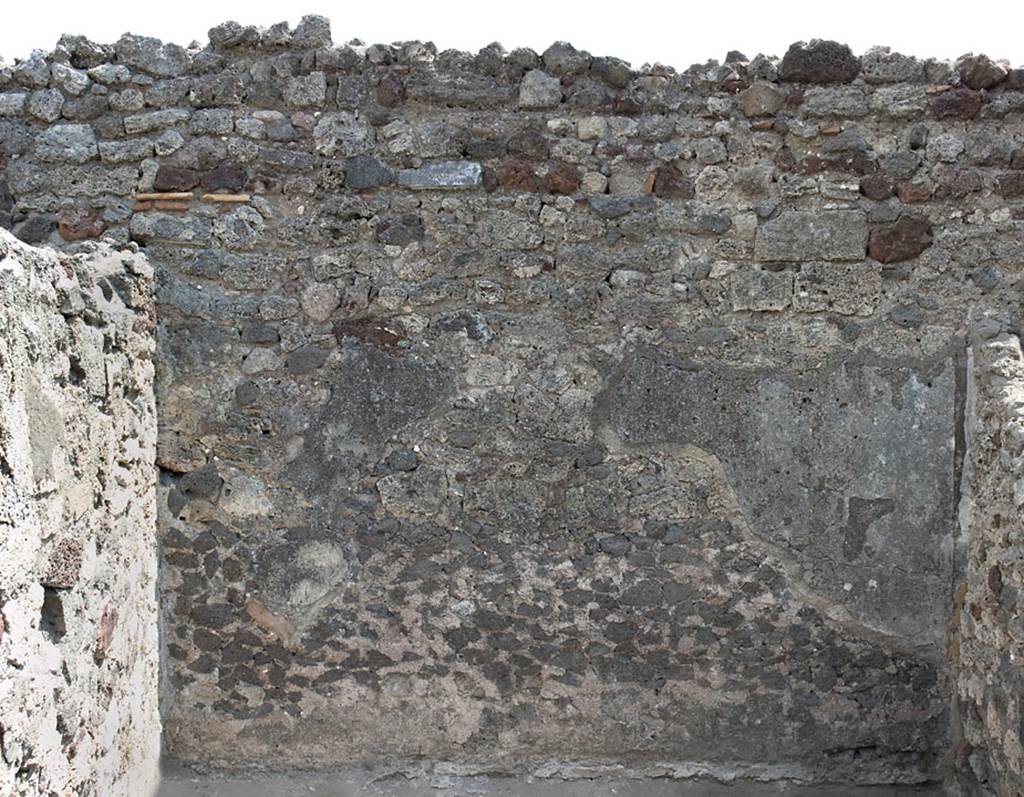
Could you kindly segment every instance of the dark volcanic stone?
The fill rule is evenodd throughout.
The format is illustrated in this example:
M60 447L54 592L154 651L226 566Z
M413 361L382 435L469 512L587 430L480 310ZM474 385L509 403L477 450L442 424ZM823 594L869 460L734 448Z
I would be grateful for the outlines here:
M831 40L812 40L809 44L802 42L792 44L780 64L780 78L785 81L808 83L849 83L857 77L860 69L860 61L853 54L848 46Z
M882 263L900 262L914 258L930 247L933 241L932 225L924 218L904 215L892 223L877 226L871 230L868 245L868 252L871 257Z
M377 239L380 243L404 246L416 241L422 241L425 236L425 230L422 218L414 213L406 213L398 216L387 217L381 220L377 227L376 234Z
M304 374L315 370L322 366L326 360L328 352L320 347L308 344L290 353L286 360L286 369L293 374Z
M978 92L968 89L955 89L938 94L931 102L931 110L936 119L948 118L971 119L975 117L981 109L982 97Z
M214 499L218 495L224 480L219 476L216 467L212 462L201 468L191 472L182 477L178 485L180 491L191 498L208 499Z
M204 190L211 191L222 189L230 191L240 191L245 185L247 176L245 170L237 164L224 164L202 175L201 184Z
M888 176L878 173L862 177L860 184L860 193L871 200L882 201L892 196L894 192L894 185L892 181Z
M199 173L191 169L164 165L160 165L154 178L153 189L159 192L179 192L190 191L199 185L201 178Z
M348 159L345 166L346 186L357 190L377 187L392 183L394 179L394 171L371 155L360 155Z
M994 62L987 56L983 54L976 55L971 54L960 57L957 62L957 69L964 84L972 89L987 89L1006 79L1008 70L1003 66Z

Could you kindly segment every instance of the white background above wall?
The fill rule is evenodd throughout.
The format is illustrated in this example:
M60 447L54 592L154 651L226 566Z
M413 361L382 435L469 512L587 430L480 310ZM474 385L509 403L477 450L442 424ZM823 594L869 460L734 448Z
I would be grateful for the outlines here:
M991 0L973 11L937 3L895 3L890 0L865 0L848 4L823 4L818 0L772 3L743 0L726 3L647 2L632 4L581 2L577 0L520 0L506 4L483 3L478 0L391 0L385 3L336 3L314 0L291 3L263 0L186 0L150 4L129 0L81 3L76 0L56 0L43 4L11 4L0 27L0 54L8 61L28 55L32 47L51 48L63 32L79 33L108 44L127 31L185 44L195 39L205 42L207 29L231 18L246 24L268 25L286 19L294 25L303 14L318 13L331 18L336 43L358 38L370 44L415 39L433 41L439 49L454 48L474 51L495 40L509 48L527 46L542 52L553 40L566 40L596 55L611 55L629 60L636 66L654 60L680 68L712 58L722 60L728 50L738 49L751 57L759 52L781 56L796 39L831 38L847 43L858 54L878 43L917 57L956 58L968 47L996 58L1008 58L1014 67L1024 63L1024 44L1018 32L1024 13L1016 0Z

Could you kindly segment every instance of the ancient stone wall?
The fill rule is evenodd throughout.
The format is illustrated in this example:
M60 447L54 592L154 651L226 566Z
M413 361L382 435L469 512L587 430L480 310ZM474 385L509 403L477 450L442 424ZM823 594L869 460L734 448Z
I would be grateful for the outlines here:
M970 792L1017 796L1024 791L1024 673L1021 663L1024 652L1024 547L1020 510L1024 500L1024 361L1018 335L1001 331L1004 326L987 319L981 322L974 342L970 417L962 519L967 550L966 578L958 597L961 602L955 651L958 665L957 695L963 721L957 753Z
M130 35L107 47L76 37L0 73L1 213L22 238L68 246L98 234L141 243L158 270L158 402L166 743L185 761L231 767L364 765L576 777L598 772L917 783L946 777L956 730L949 648L961 549L958 524L967 316L979 306L1017 322L1024 255L1024 72L974 55L949 65L875 49L859 58L832 41L792 47L783 59L737 55L685 71L629 65L557 44L545 51L438 52L431 44L334 46L325 19L262 30L229 23L211 30L209 45L188 49Z
M155 319L151 268L140 253L99 246L76 258L31 248L0 229L0 796L147 797L156 786L159 751L155 446L156 424L152 386Z

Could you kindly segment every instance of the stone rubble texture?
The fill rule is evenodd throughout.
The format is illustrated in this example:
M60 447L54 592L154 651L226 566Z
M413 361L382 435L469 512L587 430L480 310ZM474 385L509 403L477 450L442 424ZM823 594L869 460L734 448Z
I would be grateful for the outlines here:
M953 644L954 656L959 662L956 692L963 724L962 738L955 751L958 765L1000 795L1020 795L1024 770L1024 740L1020 734L1024 720L1024 677L1020 662L1024 652L1024 614L1021 610L1021 594L1024 589L1024 555L1021 516L1024 494L1024 359L1018 335L1000 331L1001 325L988 318L975 329L972 348L973 366L968 399L972 406L965 465L965 500L960 516L966 545L966 577L956 596L959 608Z
M163 613L165 747L185 763L233 769L351 765L582 778L623 765L639 776L881 783L934 783L955 774L971 793L1020 791L1018 702L993 684L1015 638L985 603L969 646L958 595L977 586L960 524L968 327L982 309L1018 329L1024 246L1024 70L972 54L952 64L873 49L860 58L838 42L797 43L781 58L737 54L680 72L658 65L638 69L558 43L543 53L490 45L473 55L425 43L332 45L327 20L309 16L297 28L218 25L206 46L187 49L128 34L111 47L65 36L53 52L0 69L0 221L25 241L78 249L90 234L141 245L157 270L158 515ZM182 208L135 205L136 192L195 192ZM1002 598L1011 617L1020 553L1008 543ZM205 191L247 194L242 204L199 201Z
M0 597L0 796L99 795L114 797L146 797L157 786L159 753L156 506L156 419L152 385L155 314L151 267L140 252L93 244L76 257L31 248L0 229Z

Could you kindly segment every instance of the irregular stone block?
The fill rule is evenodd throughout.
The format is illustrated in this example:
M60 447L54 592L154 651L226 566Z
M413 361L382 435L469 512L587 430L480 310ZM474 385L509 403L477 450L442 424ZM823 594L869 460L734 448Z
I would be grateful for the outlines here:
M968 88L977 90L990 88L1001 82L1007 77L1008 67L1003 64L995 63L987 56L983 54L977 55L969 54L957 59L956 68L963 82Z
M931 224L927 219L908 215L901 215L895 222L877 226L872 228L867 251L873 259L883 263L901 262L915 258L931 246L933 239L933 232Z
M782 106L785 98L783 92L771 83L761 81L755 83L740 93L738 100L741 110L749 117L762 117L774 115Z
M61 212L58 218L58 230L62 238L67 241L76 241L99 237L105 231L105 225L97 211L92 208L75 208Z
M132 239L145 243L163 241L173 243L186 243L193 244L210 242L212 235L211 223L206 219L162 213L137 213L131 218L130 229Z
M520 85L519 96L519 106L524 109L535 110L554 108L560 104L562 99L561 81L556 77L551 76L541 70L534 69L526 73Z
M315 108L323 106L326 100L327 86L326 74L322 72L314 72L307 75L289 78L286 83L282 92L282 96L290 108Z
M793 211L785 212L759 226L756 233L754 252L757 260L795 262L817 260L842 261L863 261L867 246L868 230L864 214L858 211L837 210L817 212Z
M362 154L369 150L373 141L373 134L368 124L354 114L346 112L324 114L314 127L313 134L314 143L318 151L326 155L338 155L346 157Z
M854 87L831 88L827 87L812 87L805 92L803 102L803 110L810 116L850 118L859 118L867 115L869 109L866 95L862 89Z
M22 92L5 92L0 94L0 118L7 117L22 116L25 112L29 94Z
M143 138L120 141L99 141L98 147L101 160L105 163L115 164L141 161L152 156L154 151L154 145L151 140Z
M47 89L33 92L29 99L27 108L30 115L44 122L50 123L60 118L65 99L63 94L58 89Z
M417 169L406 169L398 172L398 183L404 187L416 189L450 189L478 187L481 183L482 170L480 164L469 161L448 161L427 164Z
M125 117L124 122L125 131L130 135L145 133L176 125L188 121L191 116L189 111L182 109L164 109Z
M160 77L173 77L185 74L189 66L190 60L189 54L184 48L174 44L163 44L160 40L150 37L126 34L114 45L117 60L131 68L142 72Z
M730 283L732 306L734 311L781 311L790 305L793 292L793 273L787 270L777 272L767 271L749 267L742 267L731 275Z
M871 315L877 306L881 293L882 282L880 269L869 262L861 263L805 263L795 276L792 303L794 310L802 312L833 312L843 315Z
M860 69L860 61L852 53L848 46L831 40L813 40L809 43L799 42L792 44L783 58L779 70L780 80L808 83L850 83L857 77Z
M60 124L41 131L36 138L33 152L36 158L43 161L81 164L98 157L99 153L95 135L90 125Z

